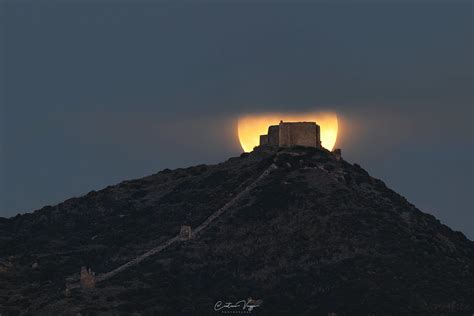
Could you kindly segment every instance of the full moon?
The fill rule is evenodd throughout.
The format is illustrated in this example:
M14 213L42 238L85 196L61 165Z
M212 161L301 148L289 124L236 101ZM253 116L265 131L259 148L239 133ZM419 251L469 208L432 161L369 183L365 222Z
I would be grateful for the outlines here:
M253 148L259 145L259 136L267 133L269 125L278 125L281 120L288 122L315 122L320 126L322 146L328 150L332 150L336 142L338 133L338 121L336 113L326 112L322 113L317 113L281 114L275 113L248 115L240 117L238 121L238 135L241 146L245 152L249 152L253 150Z

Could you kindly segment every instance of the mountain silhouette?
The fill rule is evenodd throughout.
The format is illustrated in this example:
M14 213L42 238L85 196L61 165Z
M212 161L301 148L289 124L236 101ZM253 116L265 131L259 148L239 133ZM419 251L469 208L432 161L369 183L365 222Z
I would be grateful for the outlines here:
M265 315L470 315L474 312L474 244L461 233L453 231L431 215L422 212L379 180L372 177L357 164L351 164L325 149L299 147L277 150L260 147L216 165L201 165L173 170L166 169L145 178L125 182L27 214L0 220L0 315L216 315L230 313Z

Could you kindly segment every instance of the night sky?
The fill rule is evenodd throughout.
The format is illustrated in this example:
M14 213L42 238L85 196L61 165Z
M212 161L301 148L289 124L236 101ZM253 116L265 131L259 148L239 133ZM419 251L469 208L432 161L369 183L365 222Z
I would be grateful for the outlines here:
M473 2L444 1L411 3L313 2L192 2L172 3L161 2L103 1L98 4L74 1L1 1L0 6L0 97L0 217L31 211L125 180L145 176L166 168L185 167L202 163L217 163L242 152L236 134L237 116L248 113L333 110L341 118L341 133L337 143L347 161L360 165L425 212L435 215L442 222L474 239L474 126Z

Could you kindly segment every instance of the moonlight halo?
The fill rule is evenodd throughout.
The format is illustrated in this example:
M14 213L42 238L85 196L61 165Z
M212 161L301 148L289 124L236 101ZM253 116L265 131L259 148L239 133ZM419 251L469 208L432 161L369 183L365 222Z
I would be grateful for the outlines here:
M314 121L321 127L321 142L323 147L329 150L332 150L336 143L338 132L338 122L337 115L332 112L311 112L309 113L297 113L293 114L289 113L275 113L251 114L240 117L238 121L238 136L242 149L246 152L252 151L254 147L259 145L259 136L263 134L267 134L268 127L271 125L278 125L280 120L293 122Z

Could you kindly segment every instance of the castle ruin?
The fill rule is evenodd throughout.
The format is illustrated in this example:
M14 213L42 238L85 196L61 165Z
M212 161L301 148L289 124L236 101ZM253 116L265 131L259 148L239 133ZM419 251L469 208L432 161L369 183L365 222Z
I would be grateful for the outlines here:
M84 266L81 267L80 276L80 283L81 287L87 289L94 288L96 283L96 279L95 274L90 268L88 269Z
M320 126L313 122L286 122L280 121L279 125L273 125L268 128L268 135L260 135L260 146L281 147L287 147L300 146L321 148L320 133Z
M182 241L186 241L191 239L192 235L192 231L191 226L183 225L180 230L179 237L180 240Z

